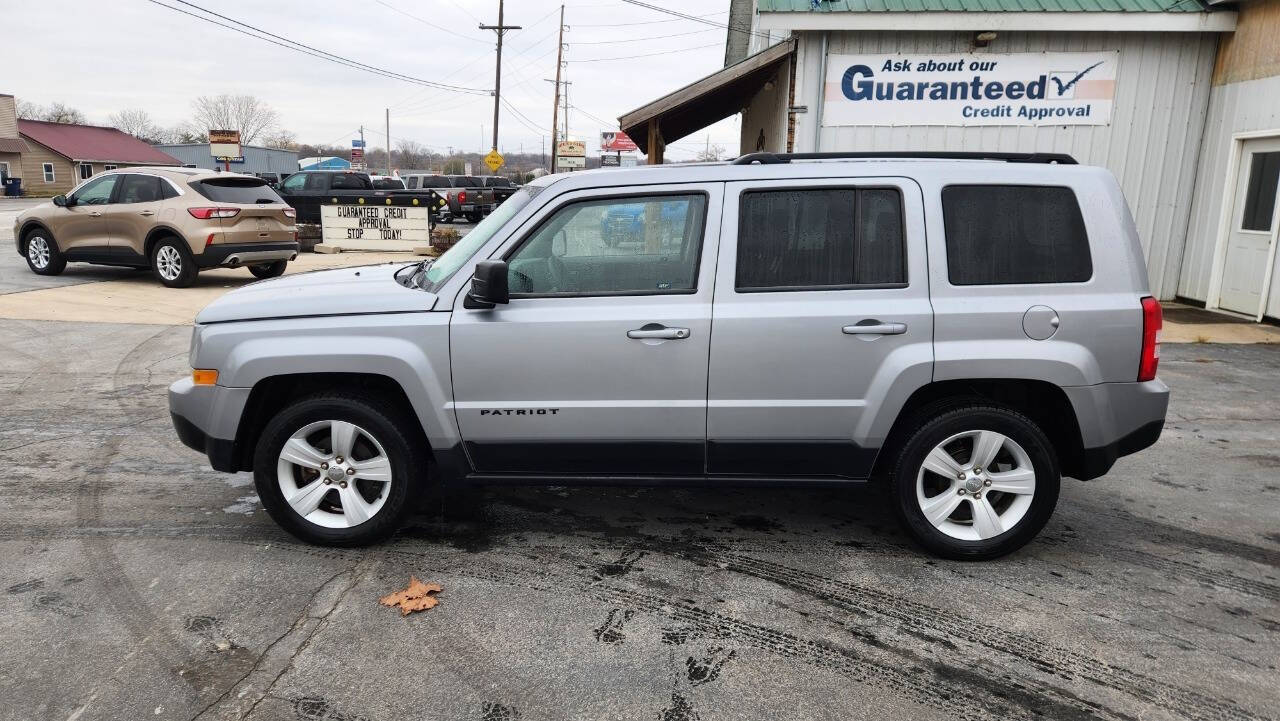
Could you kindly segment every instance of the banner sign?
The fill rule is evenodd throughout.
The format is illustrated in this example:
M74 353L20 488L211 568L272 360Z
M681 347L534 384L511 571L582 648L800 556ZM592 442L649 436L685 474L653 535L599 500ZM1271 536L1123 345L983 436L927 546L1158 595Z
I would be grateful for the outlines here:
M601 143L600 148L602 151L615 152L629 152L639 150L634 141L625 133L620 131L601 132Z
M557 142L557 156L585 157L586 153L586 145L585 141L566 140Z
M1110 124L1118 64L1118 51L1042 53L911 55L890 54L830 55L822 120L824 126L869 126L1106 125Z
M362 205L321 205L322 242L329 243L345 248L359 249L359 241L406 241L406 249L409 243L428 244L430 240L430 209L424 205L419 207Z

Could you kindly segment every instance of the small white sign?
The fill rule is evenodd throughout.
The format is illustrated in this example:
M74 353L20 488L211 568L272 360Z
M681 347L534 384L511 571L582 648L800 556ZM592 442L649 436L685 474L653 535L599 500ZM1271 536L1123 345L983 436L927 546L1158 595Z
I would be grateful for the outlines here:
M578 156L561 156L557 158L557 167L564 168L581 168L585 167L586 158Z
M825 86L824 126L873 126L1106 125L1110 123L1119 59L1118 51L1053 53L904 55L898 54L830 55Z
M366 205L321 205L322 242L346 248L359 249L362 243L381 249L390 241L404 241L407 249L410 245L430 244L430 210L426 207L387 206L370 204Z

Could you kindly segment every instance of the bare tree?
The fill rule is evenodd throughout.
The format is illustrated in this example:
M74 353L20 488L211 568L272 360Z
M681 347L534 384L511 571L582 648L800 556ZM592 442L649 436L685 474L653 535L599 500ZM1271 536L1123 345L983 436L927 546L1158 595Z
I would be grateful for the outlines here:
M297 150L299 146L296 136L293 132L282 128L278 128L267 133L262 139L262 144L267 147L288 150Z
M397 162L399 166L408 169L418 169L422 168L428 154L425 146L416 141L408 139L402 139L397 142L396 149L399 156Z
M149 143L155 143L164 141L165 131L152 119L148 112L142 109L126 109L110 116L109 121L112 126L139 139Z
M699 151L695 157L695 162L712 162L721 160L725 150L723 146L716 144L710 144L705 150Z
M239 130L242 144L249 144L265 133L276 128L278 121L278 113L262 101L253 96L224 94L216 96L200 96L193 101L194 116L189 125L189 130L206 133L214 129Z
M84 113L61 102L55 102L45 106L24 101L18 101L16 111L17 117L24 119L37 120L70 124L85 124L87 119Z

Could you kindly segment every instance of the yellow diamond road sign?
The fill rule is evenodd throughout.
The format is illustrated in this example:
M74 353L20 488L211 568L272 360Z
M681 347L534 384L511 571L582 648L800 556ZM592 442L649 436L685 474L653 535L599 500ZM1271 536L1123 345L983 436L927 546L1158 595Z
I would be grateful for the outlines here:
M504 157L494 149L483 158L484 162L491 172L495 172L504 165Z

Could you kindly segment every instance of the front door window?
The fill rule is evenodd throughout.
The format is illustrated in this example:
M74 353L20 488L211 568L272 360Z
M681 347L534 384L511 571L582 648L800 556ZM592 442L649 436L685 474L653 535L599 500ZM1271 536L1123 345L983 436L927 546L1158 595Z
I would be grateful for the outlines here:
M109 175L94 180L86 184L72 194L71 198L75 205L104 205L109 203L116 183L120 175Z

